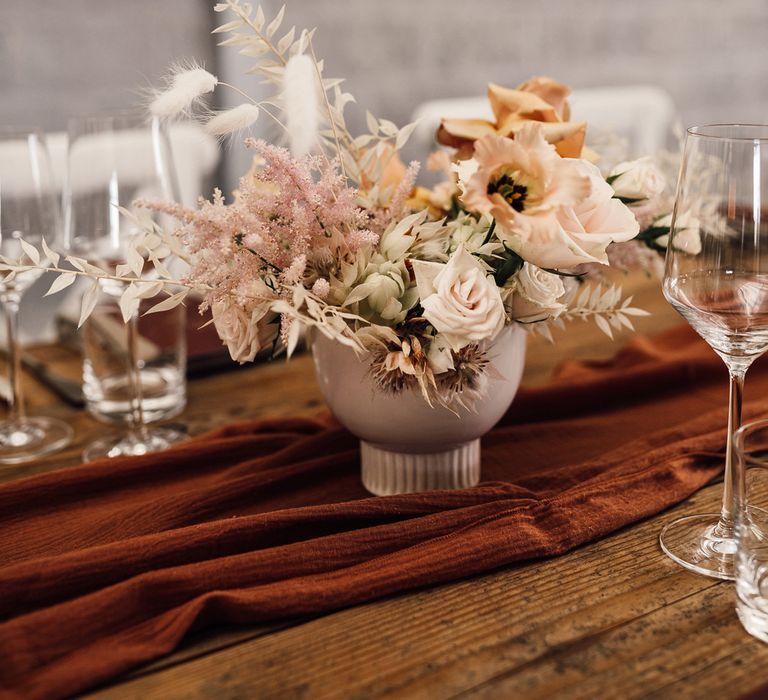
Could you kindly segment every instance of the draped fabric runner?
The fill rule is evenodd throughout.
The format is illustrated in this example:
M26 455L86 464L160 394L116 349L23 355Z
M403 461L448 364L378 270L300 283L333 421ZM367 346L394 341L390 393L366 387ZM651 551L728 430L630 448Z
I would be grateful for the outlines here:
M49 699L84 690L174 649L188 631L216 624L254 623L333 610L400 591L465 577L523 560L559 554L678 503L716 476L722 463L727 390L724 363L685 326L653 341L639 337L610 362L566 363L549 385L521 391L503 421L483 441L483 483L474 489L372 498L360 486L357 441L330 420L278 420L241 423L210 432L163 454L84 465L26 479L0 487L0 696ZM747 379L747 397L766 395L768 371L758 364ZM747 416L768 413L768 401L746 404Z

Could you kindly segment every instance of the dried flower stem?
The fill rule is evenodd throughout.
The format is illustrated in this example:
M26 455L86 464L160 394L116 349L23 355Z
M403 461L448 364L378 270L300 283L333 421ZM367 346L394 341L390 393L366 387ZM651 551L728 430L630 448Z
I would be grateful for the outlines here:
M272 53L276 56L283 66L287 63L285 59L268 37L254 24L249 15L242 10L236 3L229 2L229 8L238 15L239 18L247 24L252 30L267 46Z
M308 40L308 45L320 86L320 90L323 96L324 103L327 111L329 120L334 136L340 168L345 178L347 178L347 175L342 156L342 152L336 125L325 88L315 53L311 37Z
M266 109L266 106L277 107L270 100L261 101L257 101L254 99L244 91L236 86L222 81L217 84L220 86L229 88L239 94L253 104L261 109L285 131L287 132L287 128L270 110Z
M61 274L72 274L81 277L85 277L92 280L95 278L102 280L114 281L128 284L133 283L151 283L160 282L165 286L179 286L200 291L215 291L217 288L198 283L192 284L174 279L151 279L140 277L119 276L107 273L96 275L94 273L75 269L66 269L54 266L49 266L42 269L43 272L47 272ZM40 265L13 265L13 272L22 272L32 270L40 271ZM0 270L8 266L0 263Z

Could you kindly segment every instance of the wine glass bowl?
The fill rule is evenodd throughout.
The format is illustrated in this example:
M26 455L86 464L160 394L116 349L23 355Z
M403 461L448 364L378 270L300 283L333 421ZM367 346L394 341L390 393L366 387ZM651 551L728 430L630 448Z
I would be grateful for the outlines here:
M148 210L133 206L136 199L178 200L178 188L170 143L165 129L157 119L149 119L140 113L127 111L104 115L86 115L70 119L68 131L67 174L64 190L64 246L71 255L87 257L91 262L110 268L125 261L128 244L139 229L133 219L121 215L120 208L128 209L135 219L148 221L155 217Z
M768 349L768 209L763 209L763 202L768 202L768 126L726 124L692 127L687 133L667 251L663 291L668 301L725 362L730 375L730 396L722 507L720 513L697 515L672 521L661 531L660 542L663 550L682 566L702 574L727 579L734 578L734 489L740 477L733 455L733 435L740 425L744 377L752 362Z
M8 417L0 423L0 464L15 464L29 461L62 448L70 442L73 431L65 422L42 416L31 417L26 414L20 380L21 372L19 360L18 327L19 306L24 293L44 272L42 265L31 265L24 248L25 242L39 250L43 240L53 248L60 242L59 200L44 136L39 132L22 129L1 128L0 133L0 255L11 260L26 263L29 267L4 276L0 284L0 299L5 317L10 392Z
M119 113L110 115L83 116L70 120L66 180L64 190L64 247L70 255L81 257L114 275L117 265L127 262L131 239L154 217L149 210L134 206L134 201L141 198L171 201L179 198L169 138L159 120L134 113ZM138 316L135 312L126 324L125 350L126 366L122 376L111 378L126 387L131 395L127 434L116 437L108 436L93 442L83 452L86 461L103 457L144 454L164 449L187 437L182 432L166 427L146 427L144 412L143 381L147 380L137 347L140 342ZM116 279L103 279L100 290L114 298L119 298L126 289L126 283ZM124 216L122 210L129 210L132 216Z

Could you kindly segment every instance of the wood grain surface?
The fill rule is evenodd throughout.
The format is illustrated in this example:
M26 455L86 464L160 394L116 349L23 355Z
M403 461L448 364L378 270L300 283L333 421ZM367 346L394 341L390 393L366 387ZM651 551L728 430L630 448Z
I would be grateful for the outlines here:
M392 597L312 619L292 620L269 626L220 629L190 637L180 649L88 695L92 698L521 698L734 698L768 681L768 648L745 633L735 617L733 585L688 573L662 555L656 539L663 522L680 514L718 510L721 486L712 485L676 508L560 557L509 568L475 578ZM286 363L269 363L193 381L189 386L189 406L178 419L193 433L241 418L310 415L323 408L309 355L301 355ZM556 365L565 358L607 359L632 336L624 332L613 344L588 324L576 323L553 344L531 337L524 381L529 385L545 382ZM25 376L30 408L72 421L77 440L66 452L23 467L3 468L0 479L7 480L76 463L84 445L105 429L86 414L61 405L31 377ZM625 290L635 294L636 304L654 313L636 324L640 332L653 334L680 322L680 318L666 305L654 281L635 275L624 279ZM77 377L79 359L61 347L33 349L59 372Z

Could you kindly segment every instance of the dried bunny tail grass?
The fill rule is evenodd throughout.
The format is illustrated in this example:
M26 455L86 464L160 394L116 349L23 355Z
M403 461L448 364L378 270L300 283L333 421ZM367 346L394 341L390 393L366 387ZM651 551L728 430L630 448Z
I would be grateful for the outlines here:
M218 83L218 78L194 62L189 64L178 64L172 67L166 80L168 86L165 90L155 93L149 107L150 113L154 116L165 119L172 119L189 113L194 103L204 95L213 91Z
M249 103L245 103L231 109L215 113L205 124L206 131L212 135L218 137L224 137L234 133L243 131L247 129L257 121L261 109L257 105Z
M315 65L309 55L297 54L289 59L285 68L283 80L283 107L291 152L294 157L301 157L309 153L314 148L318 138L319 114L319 100Z

